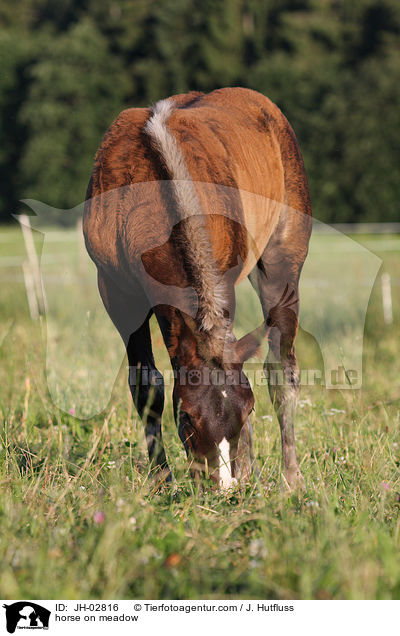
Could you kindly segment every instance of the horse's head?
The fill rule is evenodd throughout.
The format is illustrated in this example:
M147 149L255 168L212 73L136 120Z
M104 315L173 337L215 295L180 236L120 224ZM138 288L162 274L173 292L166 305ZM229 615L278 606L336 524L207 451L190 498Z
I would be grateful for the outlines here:
M192 472L197 475L205 474L222 487L229 488L241 477L248 478L251 471L250 443L251 432L249 417L254 405L254 398L250 384L243 371L243 362L255 353L266 333L266 328L263 324L259 329L236 341L228 328L224 338L199 330L194 320L184 317L180 326L179 337L170 349L175 375L175 382L173 396L175 416L179 434L191 463Z

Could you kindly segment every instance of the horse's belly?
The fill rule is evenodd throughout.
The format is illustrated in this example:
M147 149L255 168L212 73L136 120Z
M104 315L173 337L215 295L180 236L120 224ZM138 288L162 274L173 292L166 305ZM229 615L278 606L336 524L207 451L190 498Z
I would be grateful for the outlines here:
M254 268L261 257L277 224L282 206L282 202L241 190L241 196L244 214L244 223L246 228L248 245L247 257L237 282L239 282L246 278Z

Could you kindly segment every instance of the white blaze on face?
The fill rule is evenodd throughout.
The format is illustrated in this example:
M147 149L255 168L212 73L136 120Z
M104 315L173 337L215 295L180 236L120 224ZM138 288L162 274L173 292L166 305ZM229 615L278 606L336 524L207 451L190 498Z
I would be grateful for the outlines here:
M232 477L231 469L230 452L230 444L224 437L218 447L220 455L219 460L219 473L220 487L224 489L228 489L238 482L236 479Z

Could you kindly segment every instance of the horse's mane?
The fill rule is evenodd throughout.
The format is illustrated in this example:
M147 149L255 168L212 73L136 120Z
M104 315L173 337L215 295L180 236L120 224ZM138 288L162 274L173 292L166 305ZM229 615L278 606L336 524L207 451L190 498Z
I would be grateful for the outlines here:
M167 123L170 116L177 106L172 99L166 99L156 103L152 110L152 114L144 126L144 132L149 136L152 145L162 161L171 179L181 220L191 217L189 222L183 224L184 240L182 245L193 275L193 285L198 295L199 307L200 327L204 331L225 337L227 324L224 312L226 305L226 292L224 282L213 255L211 239L207 227L205 216L200 204L193 181L185 163L183 154L175 138L168 129Z

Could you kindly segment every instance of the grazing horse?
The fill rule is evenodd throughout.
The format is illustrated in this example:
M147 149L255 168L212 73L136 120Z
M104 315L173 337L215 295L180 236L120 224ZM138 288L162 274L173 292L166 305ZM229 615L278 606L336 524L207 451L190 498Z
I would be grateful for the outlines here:
M125 343L130 369L130 390L144 425L151 466L162 479L171 480L162 439L161 420L164 403L163 375L155 367L148 321L154 312L170 357L174 376L173 403L177 428L195 475L206 474L224 489L238 481L247 482L252 470L252 435L249 417L255 401L242 365L267 341L269 346L264 365L270 394L281 428L284 482L290 489L303 486L295 447L294 418L299 389L299 375L294 345L298 324L298 284L311 233L311 206L305 170L294 132L277 106L256 91L240 88L223 88L207 94L193 92L159 101L153 108L133 108L122 111L104 137L96 156L86 198L83 226L87 249L98 270L98 286L104 305ZM235 285L247 276L258 293L265 321L253 331L237 341L232 331L235 307Z

